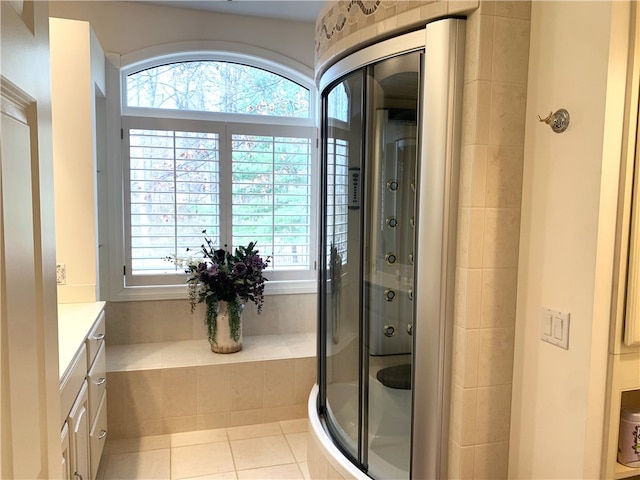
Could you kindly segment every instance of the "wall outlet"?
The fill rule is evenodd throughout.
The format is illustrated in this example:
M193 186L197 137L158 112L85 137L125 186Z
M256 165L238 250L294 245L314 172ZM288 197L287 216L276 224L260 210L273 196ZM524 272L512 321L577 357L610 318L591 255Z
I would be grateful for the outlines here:
M66 283L66 269L65 264L57 264L56 267L56 280L57 284L61 285L65 285Z

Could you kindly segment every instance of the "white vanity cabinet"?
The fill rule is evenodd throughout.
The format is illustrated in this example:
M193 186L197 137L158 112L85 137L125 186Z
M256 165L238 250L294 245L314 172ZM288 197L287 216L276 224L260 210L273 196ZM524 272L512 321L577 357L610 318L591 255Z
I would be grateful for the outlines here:
M105 314L102 312L86 340L88 354L87 359L89 369L87 373L90 428L89 432L91 469L91 479L95 479L106 439L107 431L106 360L105 329Z
M74 480L95 480L107 434L106 370L105 324L104 301L94 303L63 304L58 307L59 327L60 376L61 413L62 478Z

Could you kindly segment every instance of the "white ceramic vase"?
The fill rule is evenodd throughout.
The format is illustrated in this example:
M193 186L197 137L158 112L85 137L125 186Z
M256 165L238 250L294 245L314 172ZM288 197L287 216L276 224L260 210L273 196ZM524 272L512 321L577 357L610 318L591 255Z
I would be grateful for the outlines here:
M217 301L217 312L215 320L215 324L214 335L210 334L209 339L211 346L211 352L225 354L239 352L242 348L242 313L245 305L241 303L238 306L238 318L234 319L232 309L227 301Z

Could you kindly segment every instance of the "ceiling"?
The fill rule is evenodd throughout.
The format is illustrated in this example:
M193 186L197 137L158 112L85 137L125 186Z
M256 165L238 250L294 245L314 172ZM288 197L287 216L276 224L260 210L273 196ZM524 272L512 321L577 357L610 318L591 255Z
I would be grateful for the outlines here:
M180 8L203 10L231 14L284 19L294 21L315 22L321 8L325 1L321 0L203 0L188 1L178 0L164 0L146 1L139 2Z

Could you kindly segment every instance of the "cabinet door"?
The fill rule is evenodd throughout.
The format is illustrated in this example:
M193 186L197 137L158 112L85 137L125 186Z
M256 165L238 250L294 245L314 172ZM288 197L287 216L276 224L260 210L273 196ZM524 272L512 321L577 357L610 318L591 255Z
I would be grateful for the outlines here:
M69 415L68 422L70 429L71 471L73 480L90 480L89 449L89 426L87 381L85 381L75 402Z
M61 478L64 480L71 480L72 476L71 468L70 451L69 426L67 422L65 422L62 429L61 434L61 465L62 473Z

